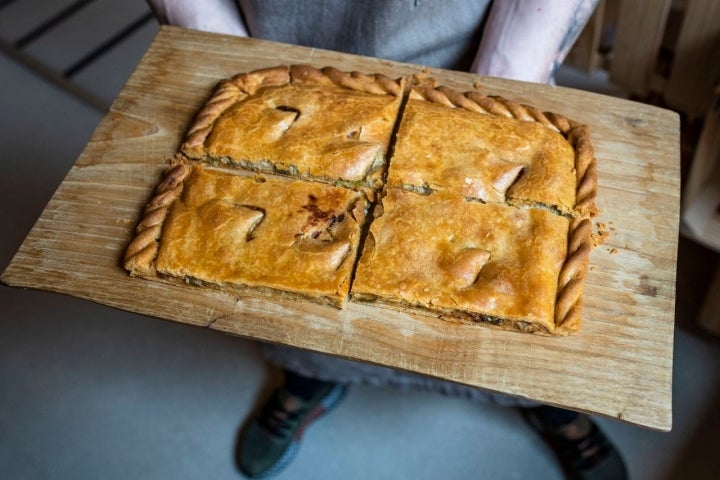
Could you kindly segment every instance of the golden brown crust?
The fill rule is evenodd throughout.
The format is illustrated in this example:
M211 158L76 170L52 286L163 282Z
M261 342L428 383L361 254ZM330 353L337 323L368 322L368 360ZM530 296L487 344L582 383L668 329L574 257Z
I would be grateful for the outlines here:
M369 75L356 72L346 72L330 67L319 69L305 65L292 65L243 74L222 82L189 129L181 151L192 158L225 163L253 170L286 174L330 182L360 184L379 187L384 173L385 156L403 93L403 79L394 80L380 74Z
M571 224L568 237L568 250L567 257L558 277L558 291L555 311L556 333L561 334L568 334L575 333L580 329L581 320L583 286L588 267L589 254L592 248L591 233L591 221L587 218L575 218Z
M555 303L558 277L567 252L568 220L545 209L513 207L501 204L486 204L466 201L463 197L445 192L423 195L391 187L383 199L382 214L373 220L358 266L352 291L355 298L377 301L418 313L434 313L450 319L501 324L506 327L521 325L528 331L555 333Z
M290 82L289 67L283 66L278 66L239 74L229 79L221 81L210 98L200 111L189 128L182 149L185 153L191 156L203 155L203 145L215 122L219 116L233 104L256 93L261 88L271 86L279 86Z
M221 82L188 129L181 151L192 159L305 178L313 182L262 177L275 186L271 195L246 193L256 188L244 181L252 174L200 168L181 155L154 192L125 254L124 265L132 275L199 284L236 293L308 298L342 307L348 294L366 209L374 194L318 184L317 180L363 189L369 186L385 194L368 235L353 287L354 298L455 321L492 323L503 328L555 335L575 334L580 327L583 289L591 247L591 217L596 214L597 170L588 128L563 116L500 97L461 91L420 81L413 86L400 113L406 79L291 64L243 73ZM469 171L462 155L423 167L411 167L398 176L404 159L464 144L477 163ZM428 125L407 137L402 122L409 122L422 111ZM385 160L392 130L400 122L390 170L384 182ZM305 264L300 270L268 281L266 270L288 272L300 257ZM330 201L323 208L297 204L301 195ZM284 208L297 222L270 220L272 211ZM278 248L293 252L291 263L277 264ZM276 225L264 242L255 240L256 231ZM253 263L260 270L240 272L230 265ZM324 220L302 220L302 214L319 211ZM450 229L463 245L440 237ZM531 150L536 159L526 161L516 152ZM419 257L412 261L400 261L409 249ZM330 225L325 220L342 217L351 220ZM487 144L472 143L482 136L493 137ZM344 108L333 107L342 98ZM305 163L322 157L319 164Z
M143 216L136 229L136 235L127 248L124 259L124 267L133 275L150 275L154 273L154 267L153 262L158 252L161 229L171 204L176 200L182 191L184 180L190 172L190 168L183 164L177 164L167 171L163 180L158 184L152 197L144 209Z
M403 85L404 83L402 79L392 79L382 74L366 74L354 71L350 72L342 71L333 67L325 67L320 69L307 65L290 65L290 71L291 81L299 83L304 82L308 82L323 85L332 85L345 88L356 91L381 95L389 94L398 97L403 95Z
M400 187L420 191L446 190L474 199L492 203L510 203L528 205L541 204L569 214L575 205L576 181L573 174L575 159L574 150L564 136L536 122L485 114L463 108L448 108L445 103L430 102L410 98L406 104L398 131L394 154L389 167L387 182L390 187ZM438 100L450 98L443 94ZM458 98L467 98L458 94Z
M596 215L597 211L595 201L597 193L598 182L595 156L590 137L589 128L581 125L575 125L568 133L568 139L575 149L576 155L576 167L577 189L575 210L577 215L591 217Z
M362 193L329 185L239 173L193 165L180 165L171 169L148 206L137 236L128 249L125 265L133 274L151 278L166 278L193 283L236 293L253 289L259 294L294 296L313 299L319 302L342 306L347 298L352 270L368 202ZM162 209L162 215L156 216L157 209Z
M592 216L596 214L595 200L597 189L597 181L596 164L589 129L556 113L542 111L533 106L522 104L497 96L488 96L475 92L463 92L442 86L419 85L412 88L409 99L423 100L453 108L461 108L469 111L529 122L536 122L562 134L575 150L576 186L575 201L570 213L582 216Z
M557 335L563 335L577 333L581 323L582 301L584 282L587 273L589 254L592 247L590 218L597 213L595 202L597 191L597 177L596 162L588 128L561 115L550 112L544 112L532 106L520 104L501 97L484 96L476 92L461 92L445 87L421 85L413 88L410 98L422 100L451 108L459 108L474 112L487 114L502 118L510 118L527 122L537 122L563 135L574 150L575 182L575 198L569 209L560 209L575 217L571 224L568 236L568 254L558 279L555 312L555 329L548 330ZM388 180L392 181L392 170ZM534 198L544 204L542 199Z

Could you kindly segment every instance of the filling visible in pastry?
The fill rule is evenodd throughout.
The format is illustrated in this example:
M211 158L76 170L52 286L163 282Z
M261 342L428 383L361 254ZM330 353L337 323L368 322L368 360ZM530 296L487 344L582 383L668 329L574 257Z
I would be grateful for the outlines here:
M353 286L353 295L364 300L372 299L395 307L422 313L434 312L450 319L486 322L516 327L524 322L539 331L553 332L555 328L555 301L559 274L566 257L569 220L544 209L530 208L466 201L463 197L445 192L438 192L426 196L400 189L390 188L382 201L382 214L373 220L362 252Z
M153 265L158 275L228 289L250 287L263 291L274 290L317 299L324 302L342 306L346 300L368 200L361 193L325 184L291 180L278 177L244 176L194 166L185 180L181 193L169 207L159 240L159 247Z
M124 266L133 275L273 298L307 299L343 308L349 297L356 300L456 321L481 323L530 332L558 334L574 333L579 329L583 285L590 248L590 216L594 215L597 184L594 156L587 128L563 117L494 97L417 84L407 93L404 79L295 65L270 68L242 74L222 81L190 126L176 164L157 187L126 253Z
M536 122L521 121L455 108L411 98L404 109L387 181L389 187L400 187L417 191L451 191L470 199L491 203L543 204L567 213L571 211L575 203L575 154L572 147L563 136Z
M191 132L202 131L202 136L192 135L183 146L183 152L192 158L219 163L226 163L258 171L279 173L349 186L361 185L379 187L385 172L385 160L402 97L401 85L381 76L382 83L373 77L352 75L332 70L328 72L308 68L290 67L286 83L278 85L276 80L266 87L259 79L259 87L243 76L237 87L231 80L223 83L191 128Z

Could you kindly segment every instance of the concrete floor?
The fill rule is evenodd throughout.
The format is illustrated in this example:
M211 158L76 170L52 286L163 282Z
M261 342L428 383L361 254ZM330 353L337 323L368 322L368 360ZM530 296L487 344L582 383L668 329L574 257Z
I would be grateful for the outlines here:
M239 478L231 457L237 429L273 374L263 362L254 342L192 327L131 314L67 296L0 286L0 477L11 479L154 479ZM279 479L558 479L562 476L548 451L531 433L515 411L432 394L357 387L337 410L311 427L298 457ZM597 419L622 450L634 479L715 479L720 471L720 459L715 450L720 437L720 341L695 327L695 317L718 255L681 237L678 270L674 379L674 427L670 433L658 433L608 419ZM5 54L0 55L1 112L0 206L5 227L0 235L0 271L7 265L44 206L89 139L102 114ZM113 99L149 42L155 26L150 24L134 34L123 46L112 51L116 61L105 60L82 73L98 99ZM598 90L612 87L568 70L558 82ZM6 32L0 19L0 37Z

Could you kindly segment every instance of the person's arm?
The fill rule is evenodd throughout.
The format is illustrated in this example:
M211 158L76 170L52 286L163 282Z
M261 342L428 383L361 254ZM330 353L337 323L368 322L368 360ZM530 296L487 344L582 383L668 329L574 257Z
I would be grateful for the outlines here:
M542 83L550 81L556 69L562 62L582 30L597 5L598 0L494 0L492 6L480 45L471 69L472 72L486 75Z
M234 0L146 0L160 23L173 25L198 30L248 37L248 32L243 22L238 6Z

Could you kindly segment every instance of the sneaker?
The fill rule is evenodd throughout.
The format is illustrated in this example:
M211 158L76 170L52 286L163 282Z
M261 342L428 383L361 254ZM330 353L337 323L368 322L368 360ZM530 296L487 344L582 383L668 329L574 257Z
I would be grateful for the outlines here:
M568 479L575 480L624 480L628 478L626 467L622 458L617 450L596 424L586 415L580 415L568 424L559 427L550 425L532 408L525 408L520 410L526 421L546 442L552 449L557 457Z
M250 478L266 478L276 475L293 460L298 451L303 432L311 423L340 403L344 396L347 387L332 383L326 383L317 388L308 400L294 394L281 387L274 393L258 414L252 417L243 429L237 444L236 459L239 468L243 474Z

